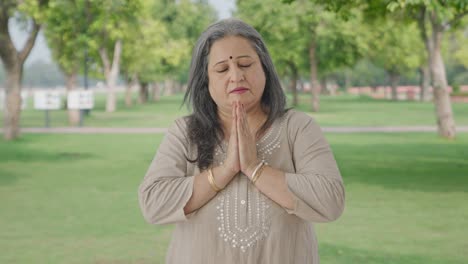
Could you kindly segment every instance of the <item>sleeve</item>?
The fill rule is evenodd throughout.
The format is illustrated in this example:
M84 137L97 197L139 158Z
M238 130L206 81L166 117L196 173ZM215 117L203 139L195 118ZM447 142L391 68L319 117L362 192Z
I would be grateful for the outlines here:
M289 189L295 196L295 205L293 210L285 209L290 214L294 214L308 221L315 222L327 222L336 220L342 213L344 209L345 199L345 193L342 178L336 162L330 147L317 123L309 116L303 113L297 113L301 116L295 120L290 120L289 130L290 146L292 146L292 152L295 169L295 173L285 173L286 181Z
M152 224L165 224L188 220L183 209L192 195L194 175L187 175L187 161L185 157L188 156L188 140L182 131L185 131L185 126L180 118L168 131L160 145L154 158L151 163L143 180L139 187L138 192L139 204L143 215L146 221Z

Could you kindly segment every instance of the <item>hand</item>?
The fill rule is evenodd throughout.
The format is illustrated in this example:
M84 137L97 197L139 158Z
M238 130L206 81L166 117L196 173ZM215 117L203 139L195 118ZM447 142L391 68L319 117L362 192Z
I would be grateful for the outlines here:
M255 168L259 162L257 157L256 140L255 135L252 134L249 127L247 119L247 114L243 105L236 108L237 122L237 134L239 150L239 154L240 170L246 175L250 178Z
M223 164L224 169L228 171L232 176L236 175L240 170L239 154L238 137L238 131L237 127L238 121L237 109L239 106L239 102L234 102L232 106L232 120L230 136L228 146L226 159Z

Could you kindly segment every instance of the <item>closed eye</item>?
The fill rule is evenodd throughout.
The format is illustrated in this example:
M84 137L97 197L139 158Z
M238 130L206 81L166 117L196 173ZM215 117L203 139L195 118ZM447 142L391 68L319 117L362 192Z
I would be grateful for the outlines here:
M238 66L242 68L246 68L250 67L253 63L249 63L251 64L241 64Z
M224 69L216 70L217 73L222 73L227 71L229 69L227 68L222 68Z

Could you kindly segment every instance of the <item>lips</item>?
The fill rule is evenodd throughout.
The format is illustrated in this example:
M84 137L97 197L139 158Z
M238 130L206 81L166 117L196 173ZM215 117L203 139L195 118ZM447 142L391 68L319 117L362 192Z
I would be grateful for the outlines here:
M229 93L231 93L240 94L245 92L249 90L248 88L242 87L238 87L234 89Z

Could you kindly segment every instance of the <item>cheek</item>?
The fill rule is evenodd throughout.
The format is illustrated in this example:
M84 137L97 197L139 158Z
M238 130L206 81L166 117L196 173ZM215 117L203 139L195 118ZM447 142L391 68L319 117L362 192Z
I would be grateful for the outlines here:
M210 79L209 82L208 87L211 98L215 101L216 105L217 104L221 103L221 99L222 101L225 96L224 95L224 91L222 85L222 83L218 80L214 80Z
M264 87L265 89L266 80L265 75L262 69L255 71L252 76L255 83L255 89L261 93L263 93Z

